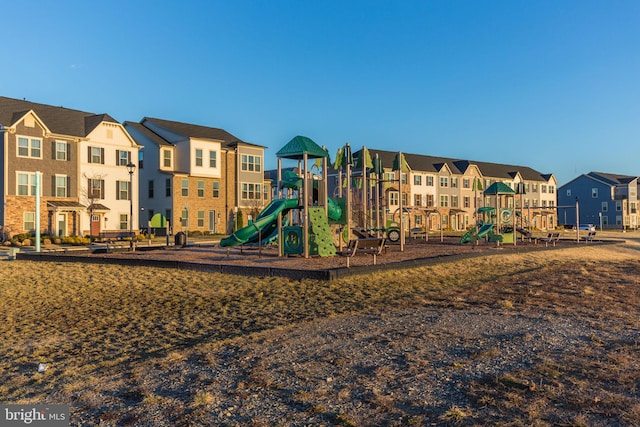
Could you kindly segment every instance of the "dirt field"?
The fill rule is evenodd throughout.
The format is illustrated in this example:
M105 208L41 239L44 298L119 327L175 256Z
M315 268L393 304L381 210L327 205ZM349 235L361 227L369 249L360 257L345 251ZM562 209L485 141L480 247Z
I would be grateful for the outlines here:
M72 425L120 425L163 426L188 425L373 425L503 425L640 426L640 246L631 239L624 245L565 244L557 249L520 252L516 250L443 245L439 250L482 251L482 256L440 265L362 275L330 282L232 276L199 272L70 263L15 261L3 263L5 273L0 282L0 310L5 320L0 327L4 341L0 347L0 401L71 404ZM205 247L195 249L203 261L216 255ZM43 375L36 372L37 363L47 363L49 368ZM437 246L413 245L422 254ZM164 251L173 258L188 251ZM241 264L255 255L242 254ZM140 251L135 257L150 256Z

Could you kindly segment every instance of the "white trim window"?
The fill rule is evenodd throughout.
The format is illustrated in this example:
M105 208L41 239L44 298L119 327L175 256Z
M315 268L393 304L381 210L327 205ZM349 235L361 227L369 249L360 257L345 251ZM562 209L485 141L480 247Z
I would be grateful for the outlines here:
M260 184L246 183L242 183L242 200L260 200L262 195L262 185Z
M65 161L69 160L70 153L69 152L70 146L67 142L63 141L55 141L55 159L58 160Z
M203 150L198 148L196 149L195 150L195 166L198 167L202 167L203 165Z
M23 229L26 231L35 231L35 212L24 212L23 215Z
M42 139L38 138L18 136L17 139L17 157L33 158L42 159Z
M17 180L16 182L17 186L16 191L16 195L21 196L36 196L36 175L31 173L21 172L17 172Z
M261 156L243 154L241 157L241 171L257 172L261 172L262 168L261 167Z
M162 151L163 165L164 168L171 168L172 166L172 154L171 150L167 149L163 149Z
M54 178L55 182L55 188L54 197L69 197L69 177L65 175L58 175L56 174Z
M212 168L216 168L217 166L217 153L216 151L210 150L209 153L209 167Z

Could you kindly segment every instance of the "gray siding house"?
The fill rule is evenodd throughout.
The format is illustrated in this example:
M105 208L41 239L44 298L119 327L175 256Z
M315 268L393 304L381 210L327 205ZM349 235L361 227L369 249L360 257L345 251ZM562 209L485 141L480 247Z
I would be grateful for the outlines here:
M579 224L592 224L605 229L621 228L634 230L638 228L639 221L638 214L638 193L639 177L597 172L590 172L579 176L558 188L558 204L559 208L558 219L560 224L571 225L576 224L576 205L578 206Z

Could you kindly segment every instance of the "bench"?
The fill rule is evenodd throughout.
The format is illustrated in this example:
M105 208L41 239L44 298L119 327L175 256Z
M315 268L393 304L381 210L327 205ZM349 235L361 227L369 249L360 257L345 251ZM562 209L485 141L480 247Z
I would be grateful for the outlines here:
M102 242L109 242L120 241L131 238L135 236L135 232L131 233L125 230L118 230L114 231L106 231L100 232L97 239Z
M538 239L546 244L544 245L547 246L551 243L554 247L555 246L557 241L559 241L560 236L560 232L553 232L548 234L546 238L542 238Z
M423 228L415 227L417 228L412 228L410 231L410 237L414 239L421 238L425 238L426 240L426 234L427 236L426 230L422 229Z
M349 259L357 254L369 254L373 255L373 264L376 265L378 255L380 255L385 248L385 238L361 238L357 239L351 239L348 243L346 248L341 251L337 251L337 254L347 257L347 267L349 267Z
M585 241L585 243L588 243L593 241L596 235L596 232L594 231L590 231L587 235L582 237L581 239Z

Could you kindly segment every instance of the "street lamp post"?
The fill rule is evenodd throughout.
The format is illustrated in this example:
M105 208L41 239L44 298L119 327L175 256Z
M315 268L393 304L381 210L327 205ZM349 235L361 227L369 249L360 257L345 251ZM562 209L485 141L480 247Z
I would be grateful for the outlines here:
M136 166L131 162L126 165L130 178L129 194L130 204L129 230L130 240L130 251L135 251L133 231L133 174Z

